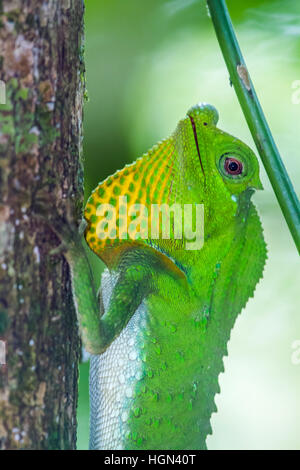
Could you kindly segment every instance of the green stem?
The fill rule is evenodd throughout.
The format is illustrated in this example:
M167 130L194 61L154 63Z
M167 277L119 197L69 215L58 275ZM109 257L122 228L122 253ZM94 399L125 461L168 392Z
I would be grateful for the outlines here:
M246 67L232 24L225 0L207 0L208 6L215 30L230 76L231 81L234 86L236 93L261 159L263 163L278 201L289 228L299 252L300 252L300 205L271 133Z

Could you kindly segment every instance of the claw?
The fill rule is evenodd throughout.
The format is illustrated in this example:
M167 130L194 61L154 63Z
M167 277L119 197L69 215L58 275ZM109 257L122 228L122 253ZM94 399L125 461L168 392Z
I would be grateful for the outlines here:
M61 241L62 245L52 250L51 254L55 254L62 253L66 251L68 246L72 245L76 241L78 237L78 233L77 228L72 222L70 222L60 215L55 205L50 202L45 196L40 196L35 198L33 202L31 207L33 215L48 224Z
M59 255L64 254L67 252L68 247L63 243L62 243L55 248L49 251L50 256L55 256Z
M87 226L88 226L88 225L87 221L83 218L80 223L79 227L78 232L80 236L83 236Z

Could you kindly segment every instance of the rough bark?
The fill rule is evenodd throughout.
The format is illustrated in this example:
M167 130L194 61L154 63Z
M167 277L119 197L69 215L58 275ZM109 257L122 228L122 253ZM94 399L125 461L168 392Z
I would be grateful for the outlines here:
M36 218L31 210L36 197L45 197L55 205L61 215L79 219L83 193L81 158L81 137L82 104L84 89L83 41L83 0L1 0L0 5L0 78L6 85L6 104L0 104L0 339L6 342L6 366L0 366L0 449L72 449L76 443L76 418L79 342L70 285L70 277L68 267L62 256L48 253L60 243L47 224Z

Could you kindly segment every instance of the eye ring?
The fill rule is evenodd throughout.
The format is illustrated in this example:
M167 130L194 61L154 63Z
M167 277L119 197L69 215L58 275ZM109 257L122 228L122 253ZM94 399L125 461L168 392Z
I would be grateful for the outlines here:
M228 150L228 151L223 153L219 158L218 163L218 169L222 176L226 178L229 181L233 183L238 183L245 179L251 176L249 172L248 162L246 156L242 155L240 152Z
M226 157L224 163L224 169L227 174L231 176L237 176L242 174L243 172L244 167L242 162L239 160L235 158L231 157Z

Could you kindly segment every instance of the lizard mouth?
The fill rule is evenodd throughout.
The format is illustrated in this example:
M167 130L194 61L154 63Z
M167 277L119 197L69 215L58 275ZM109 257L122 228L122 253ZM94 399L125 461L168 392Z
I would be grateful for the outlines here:
M189 118L191 122L193 130L194 136L195 141L198 155L202 172L205 177L205 175L204 170L201 158L199 147L198 140L195 123L193 117L189 116Z

